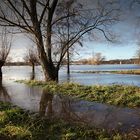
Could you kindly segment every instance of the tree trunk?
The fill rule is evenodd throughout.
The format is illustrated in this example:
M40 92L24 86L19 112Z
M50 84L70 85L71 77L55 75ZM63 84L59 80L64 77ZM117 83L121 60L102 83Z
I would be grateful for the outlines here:
M2 67L0 67L0 79L2 82Z
M32 64L32 72L34 75L35 71L35 66L36 65Z
M67 73L69 76L70 72L70 62L69 49L69 43L68 43L67 48ZM68 37L68 41L70 40L70 29L69 16L70 12L69 9L70 11L69 7L70 6L67 7L68 9L67 13L68 11L67 15L68 13L67 24L67 31Z
M34 80L35 78L35 67L34 63L31 63L32 71L31 70L30 80Z
M38 52L41 65L44 73L45 79L45 81L58 81L58 70L60 70L56 68L52 61L51 53L52 43L51 37L52 33L52 21L54 14L54 12L58 2L58 0L53 0L51 4L50 4L48 0L47 4L48 2L48 15L47 20L46 37L46 44L44 44L43 36L41 28L41 23L38 19L37 7L36 6L37 2L36 1L34 2L30 1L31 13L31 18L33 25L33 33L35 36L36 41L37 45Z
M67 73L69 76L70 72L70 63L69 52L69 48L67 51Z
M55 67L53 63L51 63L53 62L49 63L46 57L41 56L40 60L41 58L41 65L44 73L45 79L45 81L54 81L58 82L58 69L56 68Z
M58 82L58 73L59 69L55 67L51 59L51 51L47 52L47 55L44 48L43 40L41 35L39 35L37 39L37 45L40 61L41 65L44 73L45 81L54 81Z
M58 70L57 69L52 66L54 65L49 65L44 68L45 81L54 81L58 82ZM46 65L46 64L45 63L45 65Z
M40 61L42 68L44 73L45 81L54 81L58 82L58 73L59 69L55 67L52 61L50 63L48 56L47 58L45 52L42 47L39 46L38 49Z

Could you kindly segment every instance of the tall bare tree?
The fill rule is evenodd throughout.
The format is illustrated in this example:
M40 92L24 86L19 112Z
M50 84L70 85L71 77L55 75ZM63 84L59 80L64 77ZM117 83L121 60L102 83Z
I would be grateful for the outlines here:
M104 35L106 39L110 40L109 36L110 34L109 30L111 25L119 18L117 18L118 10L117 5L115 1L114 2L109 0L99 2L99 0L92 2L93 6L89 8L86 6L89 1L85 2L79 1L83 5L80 9L76 8L71 14L64 14L64 9L60 9L62 10L61 14L62 15L58 14L59 5L63 0L5 0L1 1L0 10L0 26L6 26L15 27L19 29L24 32L32 34L37 46L39 57L44 73L46 81L51 80L58 80L58 72L62 61L69 48L73 46L81 37L88 34L100 32ZM65 41L61 40L62 36L56 32L56 27L57 29L59 21L64 21L70 17L73 17L77 19L73 24L73 28L71 30L72 33L73 31L73 35L69 37L69 39ZM53 54L56 50L57 58L57 62L54 63L53 58ZM73 7L77 6L76 2Z
M68 18L64 19L66 20L62 20L57 23L57 27L55 31L55 32L61 39L61 44L65 43L65 42L69 42L71 37L77 32L75 31L74 33L74 28L78 25L74 24L77 22L77 19L75 15L74 11L77 11L77 15L79 13L78 10L80 10L82 6L78 1L77 3L77 0L73 1L75 0L62 0L59 4L58 9L57 7L57 12L58 14L56 15L62 16L62 15ZM80 43L78 44L82 45L80 38L73 44L73 47L69 47L69 43L67 43L66 49L67 49L65 56L66 63L67 67L67 74L70 74L70 57L72 53L74 50L75 46L74 44ZM80 23L77 24L81 25ZM76 3L76 7L75 5ZM63 12L62 10L63 8Z
M5 27L4 29L3 27L1 35L0 50L0 80L2 80L2 68L6 62L8 56L11 48L11 39L8 39L8 35Z

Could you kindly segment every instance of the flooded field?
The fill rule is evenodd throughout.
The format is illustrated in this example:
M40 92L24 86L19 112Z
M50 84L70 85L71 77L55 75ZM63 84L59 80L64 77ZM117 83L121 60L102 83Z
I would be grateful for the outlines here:
M99 103L80 100L70 98L66 96L62 96L61 93L56 93L56 95L53 95L39 88L35 87L30 87L24 84L20 84L13 81L23 79L30 79L31 71L30 67L20 66L15 66L13 67L4 67L3 72L4 70L4 76L3 83L0 88L0 100L4 101L8 101L24 109L28 110L32 112L36 112L44 115L44 114L62 118L83 123L86 123L92 126L95 126L99 128L105 128L110 131L114 130L118 130L121 132L125 132L140 129L140 108L134 109L117 107L109 105ZM64 66L60 71L59 76L60 82L69 81L87 85L100 84L111 84L115 83L122 84L131 84L140 86L140 75L133 75L111 74L93 74L71 73L70 77L67 77L66 73L66 69ZM131 66L127 65L115 65L93 66L81 66L77 65L75 66L71 66L71 71L88 70L116 70L135 69L139 69L140 66L132 65ZM43 80L42 72L40 67L36 67L36 79Z
M103 71L122 70L133 70L140 69L140 65L71 65L71 74L68 76L66 73L66 67L64 66L60 69L59 76L59 81L62 82L68 81L73 82L75 82L86 85L98 85L119 84L124 84L140 86L140 75L134 75L126 74L128 75L120 74L101 73L96 74L88 73L75 73L73 72L82 71ZM3 68L4 78L5 79L10 80L8 79L13 80L30 79L31 75L31 67L27 66L11 66L7 67L7 66ZM37 67L36 68L36 76L35 74L36 79L42 80L43 78L43 73L40 66L39 66Z

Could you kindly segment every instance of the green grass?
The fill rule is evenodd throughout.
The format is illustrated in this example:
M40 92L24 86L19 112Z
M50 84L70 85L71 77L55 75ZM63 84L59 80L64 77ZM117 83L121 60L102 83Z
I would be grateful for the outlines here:
M10 103L6 103L0 102L0 139L3 140L132 140L130 139L134 137L131 133L122 135L116 132L114 132L111 134L109 134L104 130L99 129L91 127L81 124L71 123L58 119L51 119L44 117L42 118L34 114L30 114L30 113L19 108L11 105Z
M37 86L48 89L55 94L60 93L66 95L68 95L72 97L90 101L94 101L102 103L106 103L108 104L120 106L127 107L140 107L140 88L135 86L119 85L101 86L100 85L94 86L86 86L74 83L68 83L56 84L55 82L51 82L47 83L39 81L17 81L19 82L27 84L31 86Z

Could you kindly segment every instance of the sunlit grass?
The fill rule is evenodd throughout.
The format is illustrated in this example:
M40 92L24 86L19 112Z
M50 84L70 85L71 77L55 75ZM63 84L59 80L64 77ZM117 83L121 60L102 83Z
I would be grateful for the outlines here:
M31 86L37 86L48 89L55 94L60 93L66 95L72 96L72 97L90 101L94 101L102 103L105 103L113 105L128 107L140 107L140 87L123 85L111 85L105 86L101 85L87 86L74 83L66 83L58 84L54 82L44 83L46 82L38 81L19 81L19 82L27 84Z

